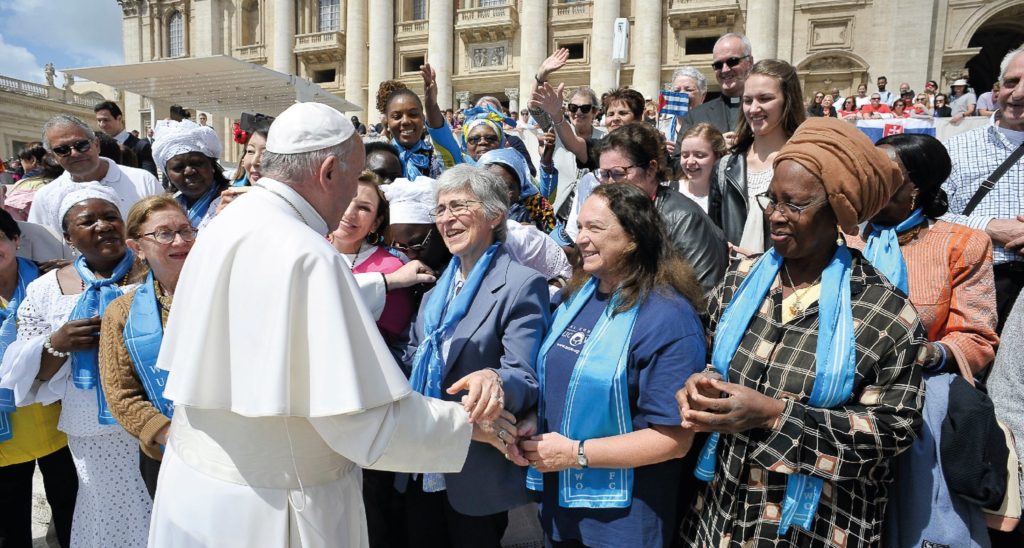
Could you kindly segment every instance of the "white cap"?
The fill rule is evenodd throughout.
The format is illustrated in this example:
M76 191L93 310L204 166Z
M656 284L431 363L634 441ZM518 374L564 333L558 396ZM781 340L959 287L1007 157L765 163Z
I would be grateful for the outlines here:
M430 177L420 176L414 182L404 178L395 179L391 184L383 185L381 188L389 204L389 224L433 224L434 220L429 216L436 204L434 194L438 183Z
M158 123L154 128L154 142L152 149L154 160L159 168L166 174L166 165L170 159L178 155L193 152L199 152L210 158L219 158L222 151L222 146L214 130L208 126L201 126L190 120L183 120L179 122L171 120Z
M120 199L114 190L100 183L80 183L76 185L76 189L65 196L61 202L58 211L58 218L63 226L63 221L69 210L81 202L92 199L100 199L109 202L120 210Z
M968 84L967 80L962 78L954 81L951 85L952 86L967 86Z
M279 115L270 126L266 146L266 151L277 154L294 154L310 152L334 146L346 141L354 135L355 129L349 119L332 107L314 102L294 104Z

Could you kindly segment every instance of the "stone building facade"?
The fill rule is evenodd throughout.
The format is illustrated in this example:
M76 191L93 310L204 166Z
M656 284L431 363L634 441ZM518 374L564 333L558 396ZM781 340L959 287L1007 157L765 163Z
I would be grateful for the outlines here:
M945 87L954 79L966 74L979 93L989 89L997 75L1000 56L1024 40L1024 0L551 0L118 0L123 9L125 63L132 63L188 56L228 55L312 80L365 109L359 117L375 121L374 96L379 82L396 77L421 90L418 66L427 59L437 69L440 106L457 108L482 95L495 95L514 109L524 100L537 66L554 48L568 47L571 60L555 79L570 87L589 84L600 93L617 85L629 85L651 98L669 81L672 70L685 64L702 69L714 89L710 50L717 36L730 31L748 34L755 59L779 57L798 67L806 96L835 85L848 95L863 81L873 90L875 77L885 75L894 91L903 80L919 91L928 78ZM629 51L622 64L612 61L613 25L618 17L629 21ZM142 99L129 95L126 106L129 128L147 125L148 108Z

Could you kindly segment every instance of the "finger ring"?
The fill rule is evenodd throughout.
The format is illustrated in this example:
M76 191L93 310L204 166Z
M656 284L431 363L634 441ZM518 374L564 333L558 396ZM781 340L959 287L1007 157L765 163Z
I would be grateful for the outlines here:
M504 437L505 431L503 430L499 430L497 434L497 436L500 440L504 441Z
M491 395L491 399L500 400L502 399L500 395L497 393L492 393Z
M507 460L511 460L509 453L505 453L504 455L506 459Z

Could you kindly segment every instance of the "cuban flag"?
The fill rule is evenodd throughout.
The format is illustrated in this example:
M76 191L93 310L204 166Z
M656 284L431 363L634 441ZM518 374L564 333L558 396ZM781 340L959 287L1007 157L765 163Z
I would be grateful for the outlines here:
M933 121L929 120L909 118L901 119L881 119L863 120L857 121L857 127L870 138L872 142L876 142L884 137L891 135L905 133L915 133L936 136L936 131Z
M678 92L664 90L660 92L659 103L659 114L663 116L681 116L687 114L689 107L689 98L687 92Z

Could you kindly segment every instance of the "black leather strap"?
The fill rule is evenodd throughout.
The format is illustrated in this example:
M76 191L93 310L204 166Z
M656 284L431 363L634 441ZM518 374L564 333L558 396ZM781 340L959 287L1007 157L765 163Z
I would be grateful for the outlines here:
M997 167L987 179L983 181L961 214L968 216L971 215L975 208L994 187L998 181L1024 154L1024 143L1021 143L1001 165Z

